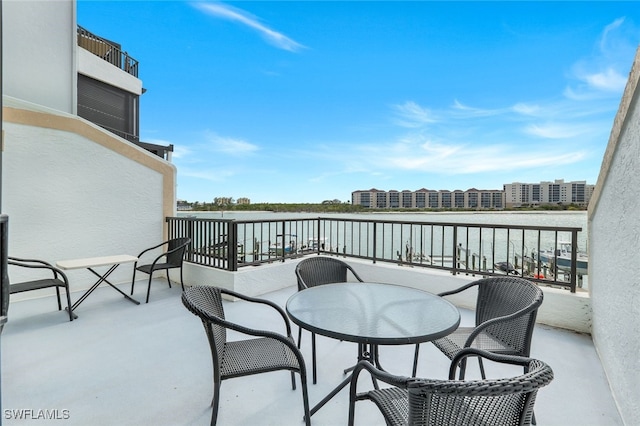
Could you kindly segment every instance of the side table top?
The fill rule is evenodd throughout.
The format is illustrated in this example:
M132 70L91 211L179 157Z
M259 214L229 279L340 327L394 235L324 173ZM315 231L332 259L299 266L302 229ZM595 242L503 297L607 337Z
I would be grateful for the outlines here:
M134 262L138 260L137 256L125 255L115 255L98 257L64 260L56 262L56 266L65 270L106 266L117 264Z

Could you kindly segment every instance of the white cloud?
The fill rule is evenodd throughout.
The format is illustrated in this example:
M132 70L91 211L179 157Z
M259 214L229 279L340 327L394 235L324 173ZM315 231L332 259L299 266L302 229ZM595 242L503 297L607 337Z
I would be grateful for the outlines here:
M548 166L557 166L575 163L584 159L586 155L583 151L562 152L562 148L541 150L536 148L525 148L500 145L473 147L466 145L454 145L450 146L436 145L427 143L415 150L411 154L391 152L386 154L385 161L376 165L379 169L396 168L408 171L414 171L447 175L500 172Z
M393 108L399 118L395 122L402 127L413 128L423 127L424 125L436 122L436 120L430 110L424 108L412 101L408 101L400 105L394 105Z
M220 168L212 169L207 169L199 170L191 169L187 167L180 167L180 177L187 177L216 182L221 182L235 175L234 171L219 169Z
M531 116L539 114L541 111L541 109L539 105L530 105L523 103L516 103L512 108L513 111L519 114Z
M539 137L551 139L564 139L573 138L586 133L590 130L583 125L576 125L578 126L563 124L548 124L544 125L532 124L525 128L525 133Z
M619 96L623 91L627 81L627 75L631 66L630 59L634 57L636 45L628 42L629 39L636 39L640 35L637 29L633 27L631 23L627 23L624 18L619 18L605 27L597 43L596 53L575 63L572 69L572 76L577 82L567 87L564 92L565 97L574 100L588 100L606 96ZM628 33L634 33L631 38Z
M255 17L240 9L220 3L203 3L199 2L194 4L195 7L212 16L224 19L244 25L256 31L271 44L281 49L293 52L298 51L306 47L301 44L278 32L264 25Z
M243 155L260 150L258 146L245 141L244 140L220 136L214 133L211 133L207 136L213 150L227 154L236 155Z
M463 104L456 99L453 104L452 109L456 114L462 112L464 117L485 117L497 115L505 111L500 110L484 109L472 107Z
M619 92L623 90L628 79L612 68L608 68L601 72L585 76L584 77L588 84L593 87L600 90Z
M191 154L192 151L187 147L183 145L174 145L174 150L172 154L172 158L178 159L187 157L187 156ZM150 143L154 143L156 142L152 142Z
M601 51L606 51L610 40L609 34L620 28L623 24L625 20L624 18L618 18L613 22L605 27L605 28L600 39L599 46Z

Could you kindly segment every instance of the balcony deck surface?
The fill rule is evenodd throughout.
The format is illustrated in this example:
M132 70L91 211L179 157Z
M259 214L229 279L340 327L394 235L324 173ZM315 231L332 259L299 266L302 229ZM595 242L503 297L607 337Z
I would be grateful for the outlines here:
M182 306L179 284L169 289L164 279L154 283L150 303L144 304L144 285L138 285L135 297L143 303L137 307L109 288L98 288L76 311L79 318L70 323L65 312L58 312L54 296L15 302L10 305L8 322L2 335L2 420L5 425L45 424L84 425L207 425L211 419L212 371L210 350L200 321ZM532 355L549 363L555 371L555 381L539 392L536 407L538 425L622 425L600 362L590 336L538 325L534 333ZM222 381L218 425L302 425L302 399L300 389L292 391L289 372L281 371ZM342 370L355 362L356 345L317 336L318 384L311 384L310 333L303 332L302 352L307 360L310 402L312 406L344 378ZM246 302L225 302L226 317L230 320L240 320L251 327L282 331L277 318L262 311L249 312ZM346 425L348 413L348 390L344 389L311 418L314 425ZM381 361L387 370L395 374L410 375L414 346L381 347ZM446 378L449 360L430 344L423 344L418 373L421 377ZM379 425L385 424L374 405L368 402L359 402L356 407L356 425ZM262 296L283 305L296 288L291 287ZM35 417L42 414L39 410L47 410L65 420L18 420L13 417L19 414ZM523 370L504 370L486 367L489 376L517 374ZM473 312L461 310L463 325L473 323ZM478 376L477 363L471 361L468 368L468 379ZM360 380L363 388L371 385L370 380ZM72 293L72 302L80 294ZM297 337L297 327L293 325L293 333Z

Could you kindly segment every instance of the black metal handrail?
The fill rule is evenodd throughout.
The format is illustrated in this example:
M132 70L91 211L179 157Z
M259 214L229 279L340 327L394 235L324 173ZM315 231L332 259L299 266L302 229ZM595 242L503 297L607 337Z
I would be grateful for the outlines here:
M174 151L174 147L173 144L167 145L161 145L140 141L138 136L122 131L118 130L102 124L93 123L112 133L126 140L131 142L155 155L168 161L170 160L170 153Z
M98 36L78 25L77 30L77 42L79 46L98 56L104 60L132 75L138 78L138 61L129 56L127 52L123 52L119 44Z
M375 262L395 263L404 266L432 268L450 271L451 273L483 276L512 274L525 276L540 283L569 289L573 292L581 285L586 266L579 266L578 246L580 227L521 226L486 224L328 218L241 221L226 219L207 219L192 217L171 217L166 219L170 238L189 237L194 241L186 261L225 270L235 271L244 266L281 261L313 253L365 259ZM556 248L564 244L570 248L566 254Z

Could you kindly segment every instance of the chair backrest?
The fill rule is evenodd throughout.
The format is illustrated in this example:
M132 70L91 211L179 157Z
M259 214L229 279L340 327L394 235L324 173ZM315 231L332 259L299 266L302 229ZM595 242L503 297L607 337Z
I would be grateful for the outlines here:
M537 285L525 279L517 277L492 277L476 281L478 286L478 292L476 308L476 326L496 317L510 315L522 310L522 314L512 320L497 323L489 327L485 331L503 342L509 343L513 347L517 349L520 355L529 357L531 339L534 328L538 308L543 302L543 292Z
M187 247L192 239L184 237L185 238L178 238L172 239L168 241L168 246L167 263L175 265L181 265L183 261L185 252Z
M349 265L342 261L334 258L318 256L314 256L303 260L296 265L295 271L298 282L298 291L303 289L325 284L347 282L347 273L350 269L356 278L361 281L357 275Z
M471 381L415 379L408 382L409 425L438 425L459 426L482 425L529 425L532 421L534 405L538 389L550 383L553 379L553 370L545 363L538 360L530 360L527 373L513 378L477 380Z
M186 308L201 319L211 348L214 369L219 369L222 360L224 356L224 349L227 339L226 328L221 324L220 320L224 321L225 318L220 289L212 286L194 286L184 290L182 294L182 302Z

